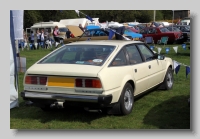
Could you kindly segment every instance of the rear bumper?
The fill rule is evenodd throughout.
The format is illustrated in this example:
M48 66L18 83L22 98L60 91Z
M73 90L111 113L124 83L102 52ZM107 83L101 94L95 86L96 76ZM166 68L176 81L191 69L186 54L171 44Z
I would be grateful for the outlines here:
M91 103L104 104L106 105L111 103L112 99L112 95L94 95L96 96L88 95L72 95L66 94L50 93L43 93L33 92L23 91L25 92L21 92L21 97L26 100L31 99L29 100L33 99L37 99L52 100L63 100L67 101L82 102L87 102Z

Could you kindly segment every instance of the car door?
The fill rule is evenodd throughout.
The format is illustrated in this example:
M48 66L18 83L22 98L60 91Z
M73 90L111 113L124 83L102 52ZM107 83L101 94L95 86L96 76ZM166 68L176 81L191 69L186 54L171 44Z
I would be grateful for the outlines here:
M149 75L148 76L148 83L147 87L148 89L153 87L154 86L158 84L162 81L163 78L162 65L161 61L156 58L153 58L154 54L152 50L150 49L149 48L149 47L144 44L137 44L137 46L139 50L143 56L143 57L145 61L145 63L144 61L146 67L145 68Z
M132 45L127 45L125 48L126 52L128 55L128 57L129 63L132 69L133 79L135 82L135 95L140 94L140 93L145 91L146 89L147 91L148 85L148 81L149 83L148 77L150 73L149 72L148 63L144 62L142 57L140 53L135 44L130 44Z

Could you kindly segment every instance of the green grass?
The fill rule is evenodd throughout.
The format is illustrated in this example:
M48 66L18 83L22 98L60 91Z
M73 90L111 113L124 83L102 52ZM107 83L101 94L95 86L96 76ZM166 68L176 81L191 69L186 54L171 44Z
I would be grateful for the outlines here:
M10 110L10 129L190 129L190 107L188 107L187 100L190 96L190 73L186 79L185 67L182 65L178 74L179 75L174 75L174 84L173 89L168 91L158 90L154 90L147 94L135 100L134 106L133 110L131 114L126 116L118 116L95 113L90 113L83 110L79 108L70 108L66 110L60 110L48 112L44 112L39 108L25 105L25 101L20 97L20 92L23 91L23 87L22 80L23 82L24 73L19 73L19 107L14 108ZM161 54L172 58L172 59L189 66L190 64L190 51L188 48L185 50L179 45L168 45L164 47L170 47L170 51L167 55L163 47ZM19 52L21 57L26 57L27 63L27 69L38 60L51 51L51 50L27 50ZM179 46L177 54L173 49L172 46ZM162 48L162 45L158 46Z

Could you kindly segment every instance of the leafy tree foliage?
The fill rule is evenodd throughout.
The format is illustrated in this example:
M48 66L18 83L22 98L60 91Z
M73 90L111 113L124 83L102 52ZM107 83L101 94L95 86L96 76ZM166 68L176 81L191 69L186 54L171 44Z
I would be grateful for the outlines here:
M153 10L78 10L81 12L93 18L99 18L100 23L101 22L112 21L121 22L119 23L127 22L131 22L135 21L145 23L153 21ZM41 22L57 21L58 22L62 19L85 18L85 17L86 16L80 13L79 15L81 16L78 16L74 10L24 10L24 28L28 28L32 26L34 23ZM161 11L157 10L156 13L156 20L162 20L171 19L172 17L172 11L170 10L165 10Z

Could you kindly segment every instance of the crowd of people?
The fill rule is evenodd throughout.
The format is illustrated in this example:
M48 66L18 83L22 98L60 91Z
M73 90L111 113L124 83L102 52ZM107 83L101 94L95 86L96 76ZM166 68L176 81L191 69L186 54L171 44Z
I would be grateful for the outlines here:
M51 44L56 43L54 42L60 43L59 31L58 26L55 26L54 30L53 31L53 38L50 34L46 28L46 30L42 29L41 30L37 30L35 34L33 31L31 31L29 36L28 37L25 31L23 31L24 39L19 41L19 45L20 47L24 47L25 43L30 45L30 49L32 50L41 49L39 48L43 49L47 49L47 46L48 48L49 44ZM35 37L37 38L35 41ZM36 45L37 43L37 47Z
M30 45L26 47L30 48L31 50L42 49L47 49L49 45L50 44L57 43L55 42L60 43L62 42L59 35L60 33L58 26L55 26L53 30L52 35L49 33L48 29L39 29L36 32L35 34L33 31L31 31L29 36L27 35L25 31L23 31L24 37L24 39L19 41L19 47L24 47L25 45L25 43ZM73 38L75 37L71 32L69 29L67 29L66 34L66 38ZM80 23L79 26L79 27L83 32L87 29L84 27L83 27ZM38 39L35 39L36 38Z

